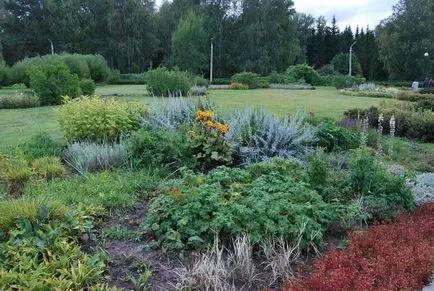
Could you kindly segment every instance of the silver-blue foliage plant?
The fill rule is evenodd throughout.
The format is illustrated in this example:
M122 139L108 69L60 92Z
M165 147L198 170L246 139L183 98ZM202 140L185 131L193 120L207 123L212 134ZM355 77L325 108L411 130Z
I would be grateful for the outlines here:
M304 121L304 116L298 111L292 118L286 117L282 120L269 113L256 109L248 108L242 111L238 111L234 112L227 122L230 128L226 137L234 146L237 150L244 164L248 164L267 160L273 157L278 157L294 159L303 161L306 154L313 152L314 148L310 145L315 139L315 132L313 127Z
M149 105L148 114L142 118L142 125L166 129L172 132L174 132L180 125L194 122L196 113L199 109L203 109L207 110L211 108L211 104L209 103L208 99L204 98L176 97L170 97L168 98L154 98Z

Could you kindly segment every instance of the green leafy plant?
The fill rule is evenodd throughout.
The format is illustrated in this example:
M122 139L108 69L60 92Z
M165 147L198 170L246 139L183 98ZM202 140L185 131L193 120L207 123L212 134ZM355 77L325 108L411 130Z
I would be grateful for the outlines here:
M186 134L182 131L170 132L166 130L150 128L146 127L133 133L126 141L126 146L130 163L135 168L150 168L160 167L175 170L183 166L191 166L192 164L191 156L188 151L188 144L186 138Z
M40 99L41 105L56 105L61 104L62 97L67 95L74 98L81 94L80 84L77 76L70 73L68 68L65 64L60 63L56 64L50 64L42 65L30 71L30 87Z
M59 156L62 150L61 144L55 141L46 133L41 132L31 137L29 141L20 146L21 149L25 157L30 160L40 158L46 156Z
M273 159L266 162L249 166L243 169L220 167L212 171L207 175L195 175L189 172L184 174L184 179L169 182L161 186L159 195L151 201L145 229L154 233L156 237L156 245L165 249L202 248L211 245L217 232L222 242L228 242L233 236L249 233L253 245L262 242L265 238L280 237L290 242L296 242L302 227L303 231L301 242L302 248L308 248L314 244L321 244L323 235L328 226L337 216L340 210L337 205L325 203L316 192L308 188L308 179L306 173L298 163L294 161L279 159Z
M333 122L329 121L325 121L320 123L317 127L315 132L316 138L315 144L320 147L324 148L327 152L353 149L359 146L359 135L358 133L337 125Z
M203 170L209 170L221 165L229 165L233 162L233 158L235 151L230 143L227 142L224 138L225 134L229 131L229 127L223 123L216 121L215 122L214 113L210 111L206 111L198 110L196 118L197 124L188 133L188 144L190 152L192 155L197 167Z
M114 99L105 99L94 96L85 96L78 99L64 98L64 104L59 111L59 122L66 138L70 141L114 141L122 134L128 134L133 130L138 128L140 119L145 111L145 107L137 103L129 103L119 102Z
M285 71L285 75L287 79L293 81L291 82L296 82L300 80L304 80L305 82L314 86L316 86L323 85L321 81L321 79L320 75L316 72L314 68L305 64L302 64L298 65L291 66Z

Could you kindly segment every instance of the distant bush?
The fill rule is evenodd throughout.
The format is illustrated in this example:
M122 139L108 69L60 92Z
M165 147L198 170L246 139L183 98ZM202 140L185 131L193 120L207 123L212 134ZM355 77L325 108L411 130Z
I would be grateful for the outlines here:
M293 83L295 84L270 84L270 88L275 89L294 90L316 90L314 89L316 88L309 84L299 84Z
M0 55L0 87L8 85L8 77L9 69L4 61Z
M39 56L30 58L26 58L14 64L9 71L9 84L20 83L24 83L28 86L30 86L30 79L29 72L42 66L51 65L56 65L60 63L66 65L69 71L80 79L85 79L89 78L97 82L102 82L106 80L110 73L110 69L107 63L103 57L99 55L62 54L58 55L45 55L41 57Z
M276 71L272 71L268 77L269 82L272 84L280 84L285 83L285 75L283 74L281 74Z
M337 76L333 76L332 81L333 85L336 89L340 89L349 88L353 87L353 86L362 84L365 80L364 78L352 77L347 76L343 75L339 75Z
M190 78L186 72L176 71L170 71L165 68L158 68L153 70L148 71L146 75L147 84L147 88L150 94L157 96L171 96L169 95L178 96L186 96L190 88L191 84Z
M377 98L396 98L399 91L395 88L381 87L376 87L374 84L374 88L368 86L368 84L362 84L357 87L356 87L345 89L340 90L340 93L350 96L370 97Z
M188 94L188 95L195 96L203 96L207 95L207 87L203 86L202 87L196 86L192 86L189 91Z
M90 74L90 78L96 82L97 83L106 81L110 74L110 69L108 66L107 62L102 55L85 55L83 56L86 61L88 65Z
M57 142L56 142L46 133L40 133L35 135L28 141L21 146L21 150L22 150L25 157L31 160L39 158L46 156L59 156L62 150L62 146Z
M348 75L349 73L349 54L347 53L342 53L342 52L333 57L333 58L331 62L335 70L339 73L344 75ZM363 73L360 62L359 61L356 55L353 52L352 57L352 75L356 76L358 75L362 75Z
M122 74L118 71L112 71L109 76L107 80L108 85L109 84L130 85L141 85L146 84L146 75L145 73L137 74L131 74L133 73L127 74Z
M255 73L247 72L241 72L243 73L238 73L232 76L231 81L234 83L238 83L247 84L249 88L249 89L253 89L260 88L261 84L261 81L259 75Z
M34 94L31 92L22 92L20 93L11 94L5 95L0 95L0 109L5 109L26 108L39 107L40 105L40 101L38 97Z
M81 92L79 80L77 76L70 73L68 67L63 64L59 63L55 65L47 64L33 69L30 73L30 87L40 99L41 105L56 105L61 104L62 96L69 96L73 99L81 94Z
M244 83L242 83L234 82L230 84L230 89L233 90L247 90L249 89L249 85Z
M396 99L401 100L407 101L414 102L425 100L434 100L434 94L426 94L414 93L410 91L399 91L399 92Z
M286 78L287 76L288 81L296 82L299 80L304 80L305 82L314 86L318 86L323 85L322 82L321 78L317 71L312 67L306 64L302 64L298 65L290 66L285 72Z
M64 160L74 169L82 175L91 172L113 169L124 165L127 158L127 152L123 144L99 143L101 144L86 142L74 142L76 143L69 144L63 153Z
M332 64L327 64L318 69L318 73L323 76L334 75L338 74L338 72L337 72Z
M212 82L213 85L229 85L231 83L231 79L229 78L214 78Z
M193 85L199 87L208 87L209 85L209 81L202 76L195 76L192 81Z
M80 82L80 86L82 94L85 95L90 96L94 95L96 88L95 82L91 79L82 79Z
M65 98L65 104L59 109L59 122L67 140L72 141L114 141L122 134L126 134L139 127L140 118L146 109L142 105L135 103L129 103L119 102L113 99L104 99L97 97L87 97L89 96L75 99Z
M279 157L291 159L303 159L304 155L312 151L310 144L315 140L315 133L311 126L304 121L304 117L298 113L291 118L287 117L281 120L269 113L258 110L246 109L246 110L233 113L227 122L229 126L229 131L226 137L234 146L237 150L242 163L248 164L265 160L274 157Z

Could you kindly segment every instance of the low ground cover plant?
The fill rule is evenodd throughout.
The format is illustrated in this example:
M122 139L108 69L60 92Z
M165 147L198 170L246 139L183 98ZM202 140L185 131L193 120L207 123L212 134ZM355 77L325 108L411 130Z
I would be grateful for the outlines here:
M145 111L145 107L137 103L131 103L117 102L114 98L106 99L95 96L84 96L76 99L72 99L68 97L64 97L64 104L59 111L59 122L64 133L68 141L91 141L96 142L107 141L112 142L118 139L121 134L128 134L133 130L138 128L140 119Z
M395 88L383 87L375 86L375 84L365 84L365 83L356 87L344 89L340 90L340 91L343 95L354 96L366 97L383 98L396 98L398 94L399 90Z
M37 209L36 219L22 217L16 221L16 225L10 228L6 239L0 241L0 287L4 289L11 289L17 287L28 289L58 289L104 288L100 284L105 268L105 262L107 258L104 253L85 254L78 245L79 238L84 234L89 235L93 229L92 218L93 213L89 214L90 210L73 210L66 212L60 217L56 217L51 214L49 206L42 206Z
M309 84L295 84L297 83L289 84L283 84L274 83L270 84L270 86L271 89L275 89L294 90L313 90L316 88Z
M21 150L26 159L31 160L44 157L45 156L60 156L63 146L58 142L54 140L46 133L41 132L31 137L26 143L25 143L20 146L20 150Z
M350 236L348 246L344 251L339 251L333 248L316 261L312 274L307 278L300 281L291 281L284 285L282 290L390 290L420 290L431 280L434 263L432 238L434 234L432 222L432 214L434 210L434 204L431 203L421 207L412 214L404 214L395 222L372 226L363 232L355 232Z
M66 205L77 205L82 204L92 206L101 206L107 209L121 209L130 208L136 205L140 197L146 197L147 191L152 189L159 180L157 171L152 175L146 172L114 171L116 172L102 172L85 176L75 176L65 180L49 183L38 181L34 181L26 187L23 197L31 199L43 199L60 201Z
M249 166L244 169L221 167L212 171L207 175L200 174L196 175L190 172L185 173L181 180L176 180L163 184L160 188L160 194L151 201L145 229L155 234L156 238L155 245L169 250L186 248L193 249L207 248L214 241L215 232L219 234L220 240L227 241L234 236L247 232L253 244L258 243L269 237L281 237L289 241L296 241L301 227L306 229L301 242L304 248L322 244L322 237L329 223L335 220L339 212L339 206L327 203L314 191L309 188L303 180L306 176L300 165L295 161L279 159Z

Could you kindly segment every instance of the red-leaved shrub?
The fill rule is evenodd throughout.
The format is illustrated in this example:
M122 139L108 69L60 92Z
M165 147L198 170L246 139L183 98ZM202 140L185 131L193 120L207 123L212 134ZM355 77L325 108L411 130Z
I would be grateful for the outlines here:
M354 233L350 236L348 248L342 252L333 248L316 262L310 277L300 281L287 281L281 289L285 291L300 290L319 290L323 291L334 290L420 290L431 280L434 269L434 202L421 207L411 214L403 214L393 223L372 226L365 232Z

